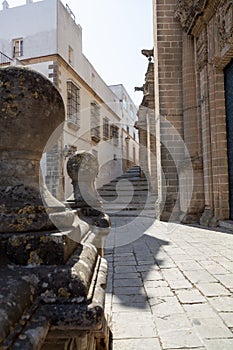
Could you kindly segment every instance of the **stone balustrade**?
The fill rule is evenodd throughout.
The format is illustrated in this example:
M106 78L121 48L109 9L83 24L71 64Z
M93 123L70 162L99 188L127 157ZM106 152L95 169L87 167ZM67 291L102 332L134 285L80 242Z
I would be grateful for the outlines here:
M107 265L103 255L104 236L110 231L110 221L104 213L94 185L94 178L98 170L98 163L91 153L80 151L68 159L68 171L74 186L74 196L64 204L55 199L40 181L40 161L44 147L51 134L65 119L64 106L60 94L48 79L30 69L16 67L0 68L0 179L0 288L0 348L5 349L48 349L95 350L108 349L108 326L104 313L104 305Z

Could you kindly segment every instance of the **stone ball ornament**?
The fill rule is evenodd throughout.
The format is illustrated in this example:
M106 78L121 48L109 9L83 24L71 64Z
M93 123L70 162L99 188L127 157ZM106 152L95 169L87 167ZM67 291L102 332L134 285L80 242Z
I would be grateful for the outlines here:
M64 105L61 96L58 91L54 86L47 78L35 71L26 68L12 67L9 67L0 69L0 117L1 127L0 152L14 151L18 151L37 153L41 155L45 145L51 134L58 125L64 121Z
M5 232L35 230L40 230L48 228L51 224L45 209L40 193L39 175L40 173L40 162L45 145L53 131L64 121L65 115L65 111L62 98L58 91L51 82L47 78L35 71L24 67L13 66L0 69L0 185L0 232Z
M83 151L79 151L74 153L74 155L70 156L67 163L67 172L70 177L73 181L77 180L81 177L83 176L92 177L94 180L96 176L97 176L99 168L99 166L98 162L96 158L91 152Z

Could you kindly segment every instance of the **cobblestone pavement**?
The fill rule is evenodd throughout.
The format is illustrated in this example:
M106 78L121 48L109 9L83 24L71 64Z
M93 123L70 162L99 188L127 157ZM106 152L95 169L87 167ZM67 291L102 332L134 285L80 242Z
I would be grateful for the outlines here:
M107 246L105 255L109 263L109 273L106 300L106 312L112 316L111 326L113 337L113 350L157 350L162 349L233 350L233 234L200 228L168 223L163 223L147 218L112 218L113 228L106 242ZM135 234L136 239L132 241Z

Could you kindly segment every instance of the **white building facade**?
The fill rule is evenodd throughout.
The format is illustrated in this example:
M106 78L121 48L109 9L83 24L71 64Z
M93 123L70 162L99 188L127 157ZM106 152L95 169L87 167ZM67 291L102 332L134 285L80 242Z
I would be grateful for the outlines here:
M60 199L68 198L72 190L69 178L66 173L66 155L77 149L92 151L98 158L100 169L97 181L97 188L120 175L125 167L122 160L125 156L123 150L126 136L128 132L136 146L137 141L133 131L129 131L121 122L127 123L127 119L122 111L122 99L117 90L108 87L82 52L82 28L76 24L74 15L68 5L64 6L59 0L46 0L35 2L27 0L25 5L9 8L7 1L3 1L3 8L0 12L1 31L0 36L0 51L5 55L43 74L53 82L61 94L66 108L66 121L62 127L55 131L45 148L45 155L42 162L46 182L53 195ZM128 149L128 156L136 165L138 160L136 147L134 156ZM11 63L5 58L2 65ZM128 127L133 130L131 120ZM129 95L124 91L125 96Z
M120 102L121 110L121 128L122 150L122 161L123 171L125 171L134 165L137 165L139 162L139 144L138 131L135 127L136 118L137 114L137 109L131 98L125 88L121 83L117 85L113 85L109 86L110 88L118 98Z

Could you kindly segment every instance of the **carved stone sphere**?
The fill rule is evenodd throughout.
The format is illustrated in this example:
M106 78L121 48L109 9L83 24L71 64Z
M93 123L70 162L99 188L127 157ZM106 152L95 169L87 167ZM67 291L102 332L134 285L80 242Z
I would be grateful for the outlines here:
M69 159L67 163L67 172L70 177L73 181L78 181L81 177L85 176L88 178L93 178L93 181L94 180L98 172L98 162L96 158L91 152L83 151L78 151L73 154L73 155L69 157Z
M0 68L0 122L1 126L0 151L17 150L22 150L30 152L42 152L51 134L59 124L64 121L64 105L61 97L58 91L54 86L47 78L35 71L25 68L13 66L12 67Z

